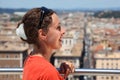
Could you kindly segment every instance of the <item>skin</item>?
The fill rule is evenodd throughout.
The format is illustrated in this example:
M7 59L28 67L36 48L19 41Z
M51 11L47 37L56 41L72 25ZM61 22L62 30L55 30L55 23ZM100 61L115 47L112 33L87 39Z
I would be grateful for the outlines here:
M47 41L46 42L49 46L51 49L57 49L61 48L62 44L62 39L64 32L65 34L65 29L64 28L60 26L60 22L58 16L55 14L52 15L53 20L52 24L51 24L48 32L46 37Z

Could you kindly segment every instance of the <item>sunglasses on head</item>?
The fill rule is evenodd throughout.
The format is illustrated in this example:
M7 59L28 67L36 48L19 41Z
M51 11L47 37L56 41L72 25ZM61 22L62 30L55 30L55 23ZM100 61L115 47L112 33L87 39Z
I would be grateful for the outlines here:
M50 9L49 9L45 7L41 7L40 10L41 8L41 13L40 20L38 25L38 29L43 28L41 26L44 18L45 16L46 15L50 13Z

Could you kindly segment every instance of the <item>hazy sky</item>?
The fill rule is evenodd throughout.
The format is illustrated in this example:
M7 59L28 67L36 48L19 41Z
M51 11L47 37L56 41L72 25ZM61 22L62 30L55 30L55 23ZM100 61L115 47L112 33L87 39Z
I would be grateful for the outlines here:
M89 9L98 8L113 8L120 7L120 0L0 0L0 8L30 8L44 6L55 9L67 9L82 8L91 8Z

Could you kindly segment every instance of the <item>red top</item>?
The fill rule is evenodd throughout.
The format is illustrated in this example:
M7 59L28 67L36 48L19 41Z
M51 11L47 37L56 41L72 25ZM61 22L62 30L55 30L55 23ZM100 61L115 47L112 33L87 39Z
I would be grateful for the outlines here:
M26 61L24 66L23 75L23 80L65 80L63 78L59 73L54 66L42 57L38 56L29 56Z

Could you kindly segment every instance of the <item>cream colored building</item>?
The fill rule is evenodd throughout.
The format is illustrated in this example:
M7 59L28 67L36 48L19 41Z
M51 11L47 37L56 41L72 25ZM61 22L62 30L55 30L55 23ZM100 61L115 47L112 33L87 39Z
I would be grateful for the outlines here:
M109 52L105 53L101 53L95 54L94 58L95 56L95 68L100 69L120 69L120 52ZM120 76L113 76L107 75L109 76L96 76L96 80L120 80Z

